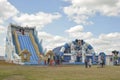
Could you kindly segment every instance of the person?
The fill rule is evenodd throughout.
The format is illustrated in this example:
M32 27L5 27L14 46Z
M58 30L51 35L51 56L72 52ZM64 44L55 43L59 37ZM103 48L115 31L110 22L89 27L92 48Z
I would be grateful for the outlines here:
M21 29L19 29L19 32L21 32Z
M88 61L86 57L85 60L85 68L88 68Z
M105 61L103 55L101 58L101 67L103 68L105 64Z
M91 65L92 67L92 59L89 59L88 65L90 69Z
M53 58L54 62L54 65L56 65L56 56L54 54Z
M58 55L56 55L56 57L55 61L56 65L59 65L60 63L60 56Z
M101 62L102 64L101 57L101 56L98 56L98 67L101 67Z
M24 35L24 28L22 31L22 35Z
M49 66L50 62L50 56L49 54L47 63Z

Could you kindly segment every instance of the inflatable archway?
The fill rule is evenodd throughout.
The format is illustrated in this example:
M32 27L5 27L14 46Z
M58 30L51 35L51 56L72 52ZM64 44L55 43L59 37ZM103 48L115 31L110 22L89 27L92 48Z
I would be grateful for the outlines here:
M100 52L98 56L99 57L98 60L99 62L102 58L104 62L105 65L106 63L106 54L104 52Z

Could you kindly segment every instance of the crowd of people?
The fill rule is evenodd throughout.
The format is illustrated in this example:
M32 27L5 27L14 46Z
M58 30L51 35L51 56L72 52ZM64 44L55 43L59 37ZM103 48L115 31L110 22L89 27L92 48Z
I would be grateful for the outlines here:
M98 67L99 67L103 68L105 65L105 60L103 56L99 56L98 59L97 63ZM89 59L85 58L85 68L91 68L92 64L92 59Z
M85 58L85 68L89 68L87 67L91 68L92 64L92 59L89 59Z

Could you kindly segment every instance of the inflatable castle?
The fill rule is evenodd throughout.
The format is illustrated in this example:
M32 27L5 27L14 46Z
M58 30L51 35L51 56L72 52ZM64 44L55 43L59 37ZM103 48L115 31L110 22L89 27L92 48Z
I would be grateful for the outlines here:
M31 27L23 27L16 25L11 24L8 26L7 33L6 42L5 57L6 62L8 62L18 64L39 64L40 62L43 58L43 52L42 41L38 39L37 34L36 28L35 27L29 28Z
M53 51L57 57L58 55L59 57L59 58L63 59L63 62L72 63L76 64L74 63L78 64L76 63L82 64L86 63L85 62L86 57L89 61L90 58L92 61L92 63L96 63L95 57L96 59L95 52L92 46L83 40L75 39L77 40L71 41L73 42L65 43L64 45L54 48Z

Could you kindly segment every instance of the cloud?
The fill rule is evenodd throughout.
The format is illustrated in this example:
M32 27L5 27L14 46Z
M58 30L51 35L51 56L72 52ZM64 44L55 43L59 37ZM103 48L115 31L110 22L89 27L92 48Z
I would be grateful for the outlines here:
M115 41L117 37L117 40L120 40L120 33L118 32L114 32L116 33L110 33L106 35L105 34L101 34L99 37L101 39L106 40Z
M89 18L93 16L98 13L105 16L120 16L120 0L64 0L71 3L72 4L63 8L64 13L68 15L69 19L70 19L77 23L78 24L93 24L93 22L88 20L90 19Z
M64 43L70 41L66 38L56 35L52 35L48 33L44 32L39 32L38 35L39 39L43 39L43 46L48 49L52 49L58 46L60 46L64 44L66 44Z
M40 12L33 14L29 14L25 13L18 15L20 16L16 16L12 19L16 22L18 23L16 24L20 24L24 26L28 25L29 26L33 26L31 27L36 26L37 28L41 28L40 29L46 25L52 22L52 21L57 19L61 17L62 16L58 13L49 14L51 13L49 13Z
M5 33L6 32L6 28L4 26L0 25L0 34Z
M66 32L73 33L78 32L82 32L83 30L83 26L79 25L78 25L74 27L69 28L71 29L66 30Z
M118 50L119 52L120 48L120 33L116 32L113 33L105 34L98 35L100 36L97 38L87 39L86 41L92 44L96 52L104 52L108 54L111 54L111 51L116 50Z
M4 22L4 20L6 20L11 17L17 14L19 11L12 5L6 0L0 0L0 24L3 24Z
M90 32L84 32L83 30L83 26L81 25L79 25L72 27L64 32L68 33L70 38L79 39L87 39L92 37L94 35Z

